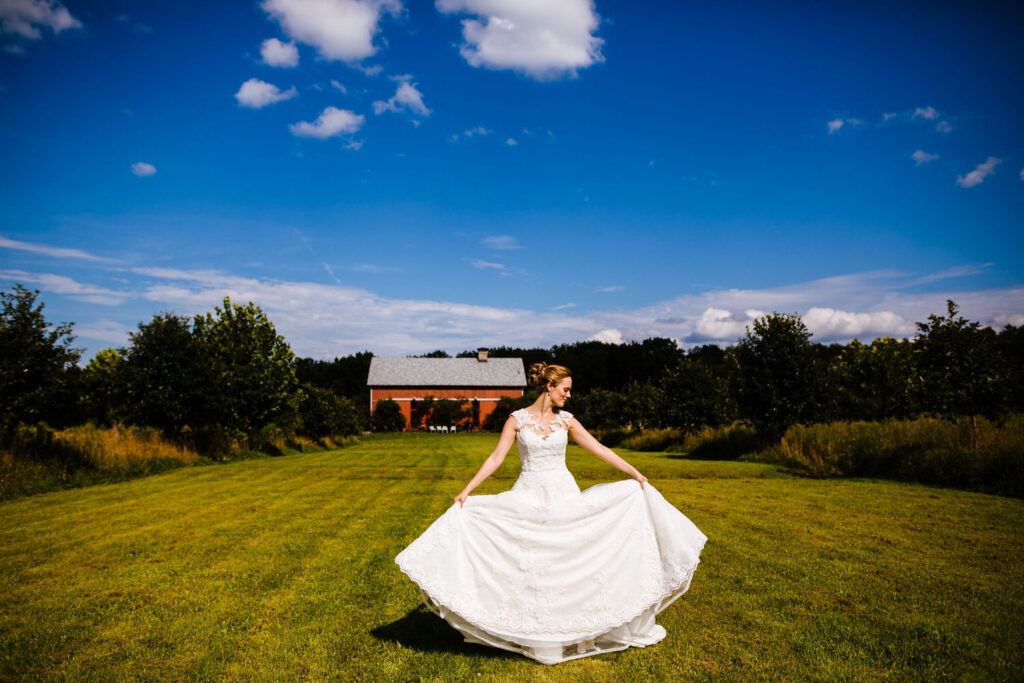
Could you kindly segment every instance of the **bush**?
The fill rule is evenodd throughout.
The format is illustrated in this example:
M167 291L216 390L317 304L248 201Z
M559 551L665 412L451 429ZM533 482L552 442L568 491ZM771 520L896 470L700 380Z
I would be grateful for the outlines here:
M378 400L372 416L372 422L373 430L380 432L403 431L406 426L406 419L402 412L398 403L390 399Z
M307 385L302 388L306 396L300 405L301 429L302 433L315 439L321 439L331 436L343 437L357 434L362 431L362 421L357 410L350 400L339 396L331 390L311 385Z
M981 418L977 420L977 431L969 418L953 422L930 418L904 421L866 422L846 422L790 427L779 444L764 452L763 456L814 476L848 476L888 478L1024 497L1024 416L1016 415L1001 426Z
M685 437L682 431L673 428L650 429L622 440L620 444L622 448L631 450L648 452L665 451L670 445L681 443Z

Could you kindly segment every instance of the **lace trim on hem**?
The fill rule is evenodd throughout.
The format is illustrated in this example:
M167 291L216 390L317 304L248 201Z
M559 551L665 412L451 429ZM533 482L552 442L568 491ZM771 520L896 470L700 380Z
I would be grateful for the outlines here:
M623 627L649 610L654 609L654 614L657 615L687 591L700 561L699 556L692 564L681 568L673 574L672 578L663 580L663 586L673 586L668 590L661 589L659 597L625 619L609 626L596 626L586 632L595 634L580 639L595 639L615 629ZM513 642L524 639L533 640L532 635L547 635L538 633L502 634L496 624L486 625L484 620L467 619L459 610L455 609L446 601L438 600L426 584L431 583L407 566L396 557L395 562L404 573L437 605L441 606L457 615L468 623L491 635ZM698 554L702 551L706 543L706 538L697 549ZM548 638L549 642L556 642Z

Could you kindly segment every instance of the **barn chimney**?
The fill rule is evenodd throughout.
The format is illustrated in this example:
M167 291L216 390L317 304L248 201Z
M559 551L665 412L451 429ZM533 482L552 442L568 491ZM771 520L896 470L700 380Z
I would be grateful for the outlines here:
M480 347L482 348L478 348L477 354L477 358L478 362L487 362L488 358L488 349L484 347Z

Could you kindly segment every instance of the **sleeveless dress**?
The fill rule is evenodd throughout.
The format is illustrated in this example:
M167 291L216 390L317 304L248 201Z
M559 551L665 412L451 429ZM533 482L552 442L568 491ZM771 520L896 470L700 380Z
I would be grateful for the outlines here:
M707 537L649 483L642 487L634 479L596 485L581 492L564 462L571 414L562 410L550 425L542 425L525 410L514 411L522 471L510 492L469 497L461 507L456 503L395 558L400 569L419 586L425 605L463 634L466 641L514 651L546 664L655 643L665 637L665 629L655 623L655 615L687 591Z

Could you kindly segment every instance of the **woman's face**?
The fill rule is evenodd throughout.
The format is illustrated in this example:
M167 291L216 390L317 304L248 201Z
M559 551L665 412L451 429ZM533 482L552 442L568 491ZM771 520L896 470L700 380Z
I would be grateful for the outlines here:
M556 385L549 384L548 394L555 406L562 407L571 396L572 378L568 376Z

